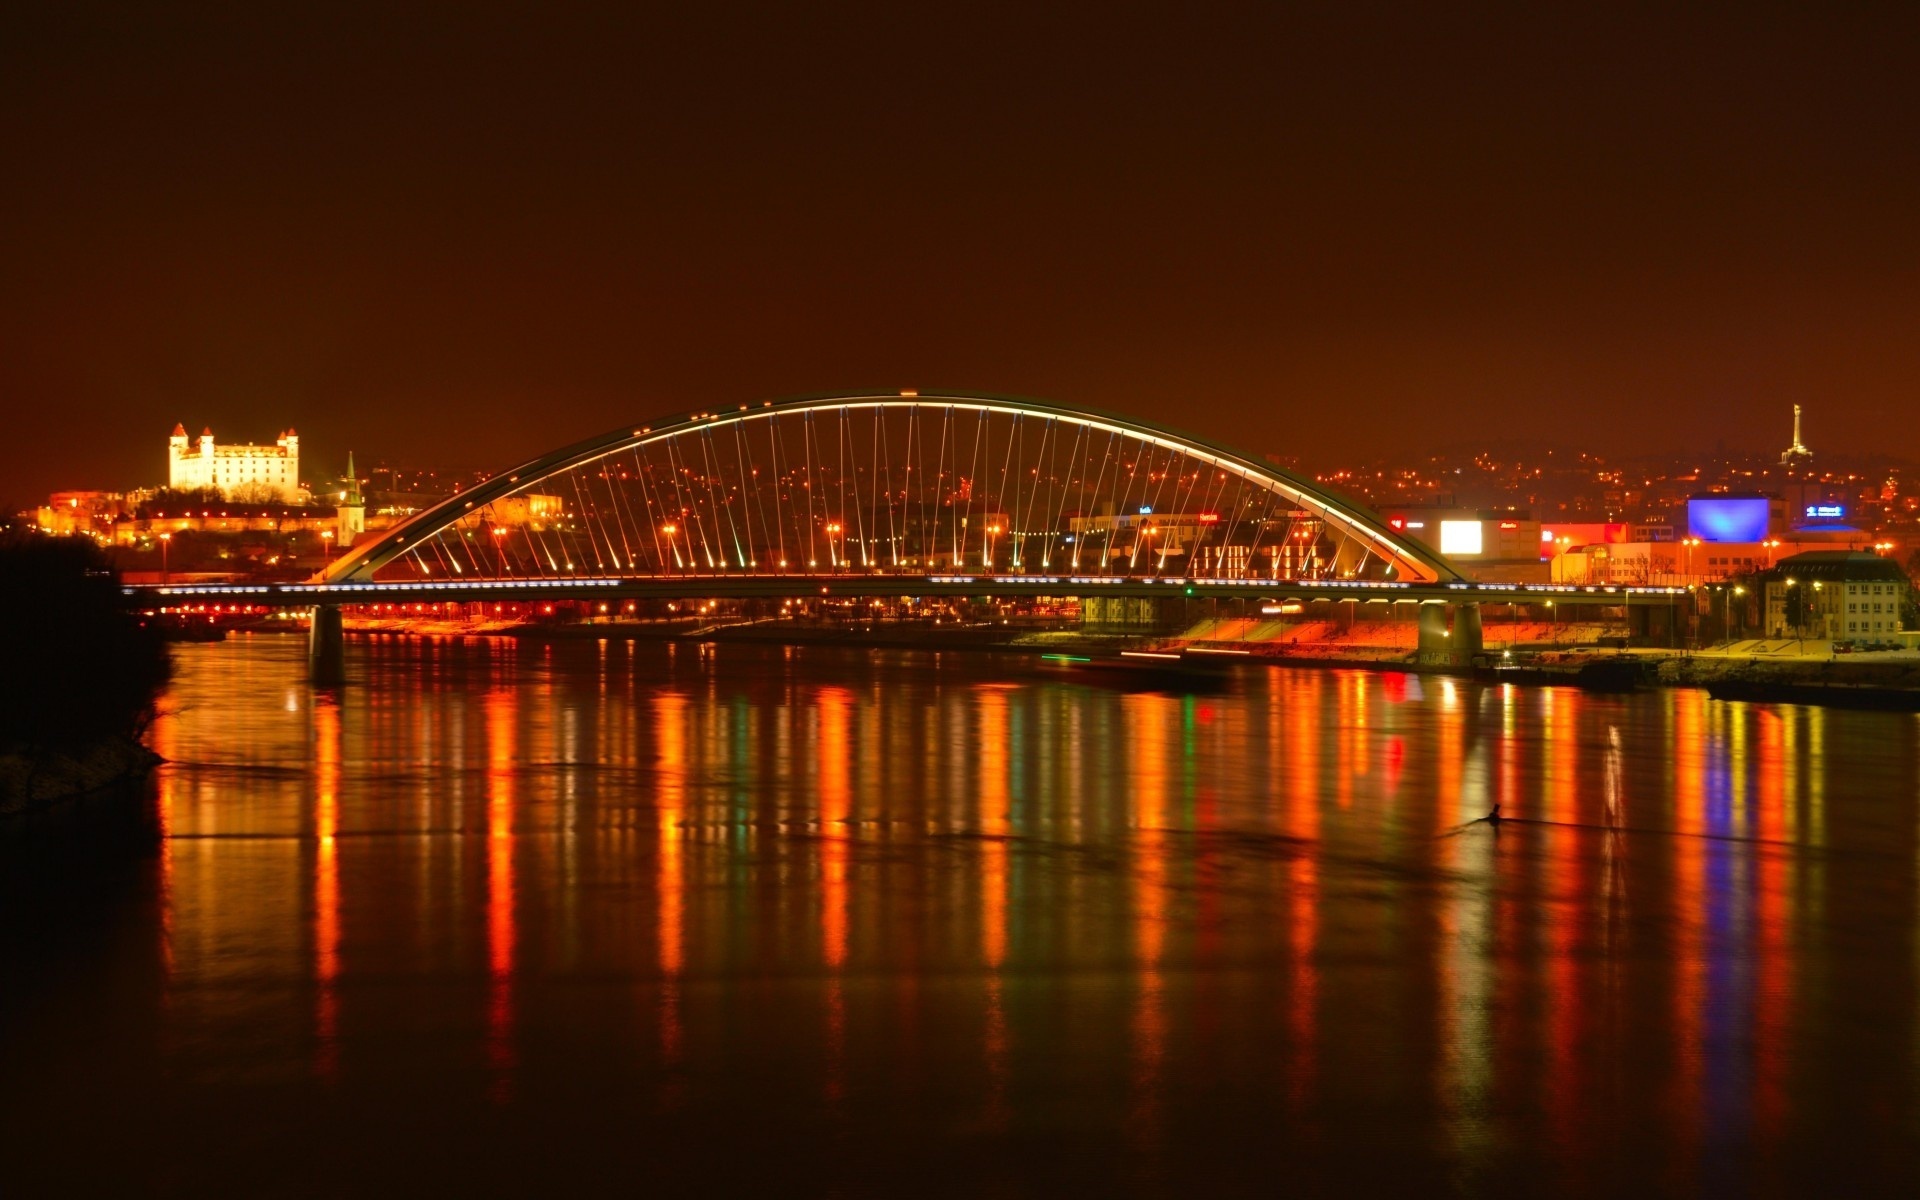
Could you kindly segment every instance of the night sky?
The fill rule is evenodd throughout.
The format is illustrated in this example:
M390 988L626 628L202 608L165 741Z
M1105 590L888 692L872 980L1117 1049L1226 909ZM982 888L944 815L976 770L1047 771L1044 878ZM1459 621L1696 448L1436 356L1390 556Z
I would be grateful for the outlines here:
M1798 401L1815 451L1920 452L1920 6L1725 5L1716 16L1604 4L1583 15L1424 6L1066 7L792 5L763 11L702 6L236 4L60 5L8 17L0 41L0 408L0 500L25 505L57 487L121 488L164 481L164 437L177 419L243 441L299 426L314 479L345 455L486 468L663 412L839 387L961 387L1039 395L1147 416L1316 466L1493 436L1614 452L1689 446L1780 449Z

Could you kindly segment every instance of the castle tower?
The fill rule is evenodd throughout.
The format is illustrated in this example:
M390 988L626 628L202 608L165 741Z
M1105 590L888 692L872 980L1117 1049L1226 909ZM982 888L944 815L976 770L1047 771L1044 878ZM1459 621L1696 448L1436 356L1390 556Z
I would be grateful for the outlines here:
M181 462L187 453L188 439L183 423L176 423L169 438L169 464L168 487L177 489L180 485Z
M338 493L339 501L336 512L337 544L343 551L351 546L359 535L365 531L365 504L355 469L353 458L350 450L343 490Z

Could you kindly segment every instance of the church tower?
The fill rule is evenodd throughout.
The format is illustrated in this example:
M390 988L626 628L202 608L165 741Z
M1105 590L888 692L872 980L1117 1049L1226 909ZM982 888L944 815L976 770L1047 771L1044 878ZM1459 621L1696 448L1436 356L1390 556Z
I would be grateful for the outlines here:
M337 543L343 551L351 546L357 537L365 531L365 504L355 469L353 457L350 450L346 475L344 479L345 488L338 493L339 501L336 512Z

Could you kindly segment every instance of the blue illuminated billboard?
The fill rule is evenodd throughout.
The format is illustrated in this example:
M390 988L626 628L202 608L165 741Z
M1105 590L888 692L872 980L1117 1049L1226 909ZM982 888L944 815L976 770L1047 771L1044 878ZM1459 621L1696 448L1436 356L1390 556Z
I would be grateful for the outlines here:
M1769 533L1769 500L1764 497L1711 497L1689 499L1687 506L1688 529L1691 536L1713 543L1757 543L1765 540Z

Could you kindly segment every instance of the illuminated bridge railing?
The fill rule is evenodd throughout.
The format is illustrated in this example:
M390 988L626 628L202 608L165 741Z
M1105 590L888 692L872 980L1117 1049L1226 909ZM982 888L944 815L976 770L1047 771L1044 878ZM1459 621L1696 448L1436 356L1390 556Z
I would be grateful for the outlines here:
M208 583L128 586L125 593L152 602L219 600L273 607L334 603L353 604L410 600L615 595L647 588L690 597L715 594L752 582L765 593L804 595L831 592L975 594L1009 592L1090 596L1105 591L1172 595L1188 589L1209 596L1240 595L1267 598L1314 598L1384 602L1487 601L1541 604L1559 602L1606 605L1628 603L1635 599L1675 599L1693 590L1680 586L1546 585L1464 582L1438 584L1350 579L1269 580L1224 578L1006 575L940 575L912 577L889 574L755 577L735 573L653 578L630 576L572 576L561 578L413 580L268 584Z
M343 557L324 576L330 583L528 581L549 585L580 577L637 579L848 576L1051 578L1086 587L1114 581L1446 583L1460 577L1444 560L1366 511L1269 462L1148 423L1045 402L991 396L902 394L800 398L688 415L622 430L545 455L436 505Z

